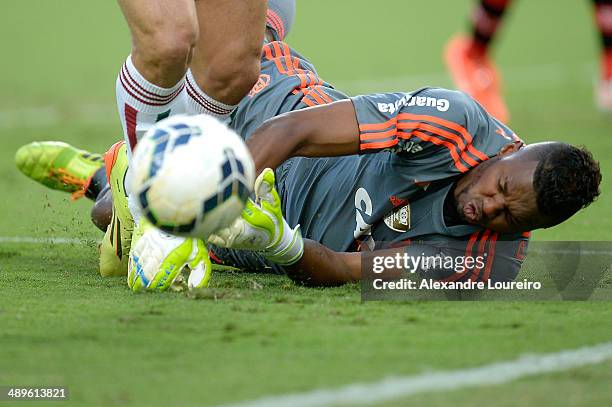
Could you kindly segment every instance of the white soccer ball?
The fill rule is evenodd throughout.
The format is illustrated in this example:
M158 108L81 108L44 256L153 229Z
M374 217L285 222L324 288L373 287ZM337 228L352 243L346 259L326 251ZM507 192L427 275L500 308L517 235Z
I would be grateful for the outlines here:
M253 160L245 144L235 132L215 118L205 115L191 116L177 115L156 123L139 142L135 150L130 164L131 168L130 192L141 212L153 225L168 233L205 239L217 230L227 226L240 215L246 200L252 191L255 173Z

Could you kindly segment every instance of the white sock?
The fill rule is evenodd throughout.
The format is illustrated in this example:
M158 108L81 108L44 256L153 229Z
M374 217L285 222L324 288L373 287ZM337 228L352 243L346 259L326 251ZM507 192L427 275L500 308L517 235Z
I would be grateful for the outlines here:
M185 108L188 114L192 115L201 114L207 114L218 118L223 121L229 118L230 115L236 107L238 105L228 105L214 99L209 96L198 86L190 69L189 68L185 80Z
M184 112L183 102L179 96L185 85L184 80L180 80L176 85L170 88L163 88L155 85L148 81L137 71L132 62L130 55L122 67L117 79L116 88L117 104L126 142L129 146L128 153L131 159L131 152L142 135L156 122L170 115Z

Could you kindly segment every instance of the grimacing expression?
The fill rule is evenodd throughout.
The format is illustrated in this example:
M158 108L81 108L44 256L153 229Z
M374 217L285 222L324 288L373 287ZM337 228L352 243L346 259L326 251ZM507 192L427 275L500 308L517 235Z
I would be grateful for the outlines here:
M538 161L525 159L518 144L509 144L503 148L497 156L477 166L458 181L455 188L454 195L458 214L465 222L500 232L525 232L541 227L546 224L547 220L538 210L533 180Z

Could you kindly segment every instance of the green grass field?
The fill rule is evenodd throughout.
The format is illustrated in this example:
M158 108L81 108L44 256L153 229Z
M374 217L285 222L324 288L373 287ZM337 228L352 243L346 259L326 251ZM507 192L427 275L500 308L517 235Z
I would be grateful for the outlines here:
M612 341L612 306L607 302L463 302L361 303L358 285L326 290L300 288L281 276L216 273L211 290L196 296L179 293L132 295L122 278L102 279L98 274L95 241L102 236L88 220L89 202L70 202L67 196L44 188L23 177L12 164L18 146L36 140L59 139L93 151L102 151L122 136L113 101L116 74L129 50L129 33L115 2L60 0L28 2L5 0L0 18L0 39L3 55L0 71L0 191L0 362L0 385L38 386L61 385L70 387L71 400L48 405L206 406L254 399L262 396L300 392L429 371L466 368L516 358L525 353L552 352ZM533 234L536 240L610 240L612 198L607 194L612 157L612 117L599 114L594 108L592 90L598 67L598 42L588 1L542 0L517 2L497 43L496 58L504 74L512 128L528 142L555 139L588 146L601 162L604 192L596 203L561 226ZM426 85L451 86L440 57L444 43L457 30L464 29L471 1L418 1L312 0L298 2L299 14L288 42L312 60L324 78L352 94L377 91L407 90ZM386 405L472 406L480 404L557 406L611 405L612 362L526 378L508 384L422 394L382 404ZM78 244L24 243L7 242L7 237L44 238L70 237L83 240Z

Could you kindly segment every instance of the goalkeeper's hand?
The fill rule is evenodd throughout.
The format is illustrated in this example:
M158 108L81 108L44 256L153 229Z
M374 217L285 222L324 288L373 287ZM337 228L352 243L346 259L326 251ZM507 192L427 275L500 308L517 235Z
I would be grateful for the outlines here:
M182 269L187 266L191 270L187 282L189 289L209 286L208 285L212 271L211 264L207 249L203 241L199 239L178 237L167 234L147 223L145 219L141 218L135 233L129 257L128 270L128 285L134 292L143 291L164 291L170 287L180 274Z
M303 242L298 224L295 228L290 228L282 214L281 202L275 187L275 176L273 171L267 167L257 178L255 184L255 201L249 199L241 215L228 227L218 231L209 238L208 242L218 246L234 249L257 251L261 252L265 258L277 264L286 266L291 265L299 261L303 253Z

